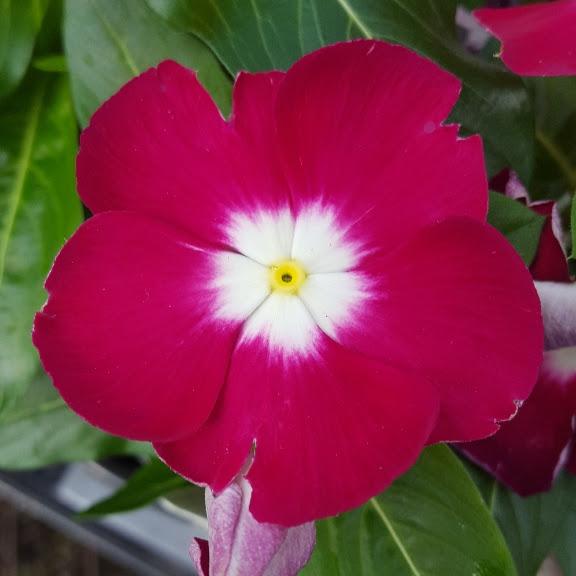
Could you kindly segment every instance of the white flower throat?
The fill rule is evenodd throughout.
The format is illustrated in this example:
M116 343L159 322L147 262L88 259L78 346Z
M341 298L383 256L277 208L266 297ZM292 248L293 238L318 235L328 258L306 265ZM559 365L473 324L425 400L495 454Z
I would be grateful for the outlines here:
M337 219L333 210L315 203L294 217L288 209L275 212L260 211L250 214L234 214L227 228L227 233L230 243L238 252L220 252L216 257L216 266L213 286L217 293L216 313L220 318L233 321L244 320L243 339L262 338L273 351L291 354L313 353L315 337L320 329L331 338L338 339L338 331L357 319L360 304L369 296L369 283L365 276L353 269L362 256L362 246L346 238L346 229Z

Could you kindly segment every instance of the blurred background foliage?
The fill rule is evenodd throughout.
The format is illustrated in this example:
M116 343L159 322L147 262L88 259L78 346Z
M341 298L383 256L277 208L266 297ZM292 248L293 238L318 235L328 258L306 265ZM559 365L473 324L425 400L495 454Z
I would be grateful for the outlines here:
M94 429L70 412L44 375L30 339L33 316L45 299L43 281L59 248L86 216L75 191L74 163L79 133L97 107L131 78L168 57L194 69L225 115L229 114L232 80L239 70L286 69L302 55L329 43L361 37L384 39L410 47L460 77L464 87L452 118L465 134L479 132L484 139L487 169L491 177L504 168L515 170L534 198L556 198L567 221L576 186L576 78L522 80L506 71L494 55L494 41L479 54L471 54L462 44L462 31L455 27L457 0L172 0L0 0L0 468L31 469L63 462L127 455L136 457L144 464L118 493L85 512L86 518L133 509L179 490L181 504L188 484L155 459L149 445L117 439ZM382 495L354 512L318 523L319 545L305 574L332 575L383 574L433 576L439 573L534 576L543 559L553 550L568 574L576 573L576 479L562 476L551 493L526 499L515 496L479 470L464 464L447 447L429 447L413 470ZM527 264L533 261L544 219L509 198L492 193L489 221L505 234ZM467 0L459 3L470 10L484 2Z

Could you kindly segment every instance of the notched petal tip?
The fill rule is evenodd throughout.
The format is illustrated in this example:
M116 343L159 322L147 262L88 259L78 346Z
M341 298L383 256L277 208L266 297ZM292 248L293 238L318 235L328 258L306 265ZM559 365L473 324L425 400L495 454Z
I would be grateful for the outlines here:
M563 76L576 74L576 50L574 46L573 36L576 25L576 0L557 0L547 3L541 2L529 5L506 8L481 8L473 12L475 18L503 44L498 55L511 71L522 76Z

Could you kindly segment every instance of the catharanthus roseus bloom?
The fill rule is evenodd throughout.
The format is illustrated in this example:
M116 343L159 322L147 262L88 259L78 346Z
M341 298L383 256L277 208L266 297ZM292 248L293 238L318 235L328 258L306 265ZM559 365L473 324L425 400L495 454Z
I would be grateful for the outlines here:
M442 125L459 96L460 81L405 48L374 41L359 41L326 47L299 60L287 73L240 74L234 86L232 119L225 121L191 71L169 61L131 81L99 109L83 134L78 162L78 192L94 214L61 250L46 285L50 298L35 322L34 340L47 370L71 407L91 422L115 434L153 441L158 454L179 473L220 493L234 479L249 457L254 458L246 477L254 490L249 508L258 521L290 525L337 513L363 503L411 466L427 442L480 439L494 432L533 388L541 358L542 334L539 302L528 272L504 237L486 224L487 192L480 138L460 139L457 127Z
M502 60L511 71L524 76L559 76L576 74L576 0L554 0L554 1L502 9L485 8L474 11L476 18L493 34L502 42Z
M576 284L571 282L566 259L561 240L561 229L554 201L529 203L532 209L547 217L535 259L531 268L541 298L545 329L546 350L538 381L532 393L513 420L506 422L496 434L484 440L462 445L462 450L472 459L518 493L528 495L550 489L555 476L567 463L576 439L573 428L573 422L576 415ZM505 190L526 203L528 199L523 188L518 195L518 182L513 174Z
M296 576L308 561L313 551L316 537L314 523L310 522L299 526L287 527L257 522L248 510L252 490L248 482L244 479L234 482L218 495L214 496L208 488L206 492L206 507L209 526L209 542L196 538L191 545L190 552L200 576Z

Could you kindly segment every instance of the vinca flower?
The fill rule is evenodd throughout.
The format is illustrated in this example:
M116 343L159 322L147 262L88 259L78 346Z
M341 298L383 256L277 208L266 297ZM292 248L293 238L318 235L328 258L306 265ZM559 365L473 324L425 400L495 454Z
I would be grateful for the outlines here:
M517 74L525 76L553 76L576 75L576 0L555 0L551 2L545 2L502 9L485 8L474 11L476 18L495 36L502 41L502 60L508 68Z
M94 215L84 223L59 254L45 286L50 297L35 321L34 339L44 365L66 402L86 420L113 434L152 442L161 458L178 473L220 494L243 472L251 487L250 512L257 521L288 526L339 513L364 503L409 468L427 444L442 441L468 441L492 435L532 391L541 361L542 331L539 301L528 271L509 243L486 223L487 187L480 137L462 138L446 120L460 93L460 81L431 62L402 47L375 41L356 41L323 48L302 58L286 73L239 74L234 85L232 116L226 121L192 72L169 60L133 79L98 110L82 135L77 167L79 195Z

